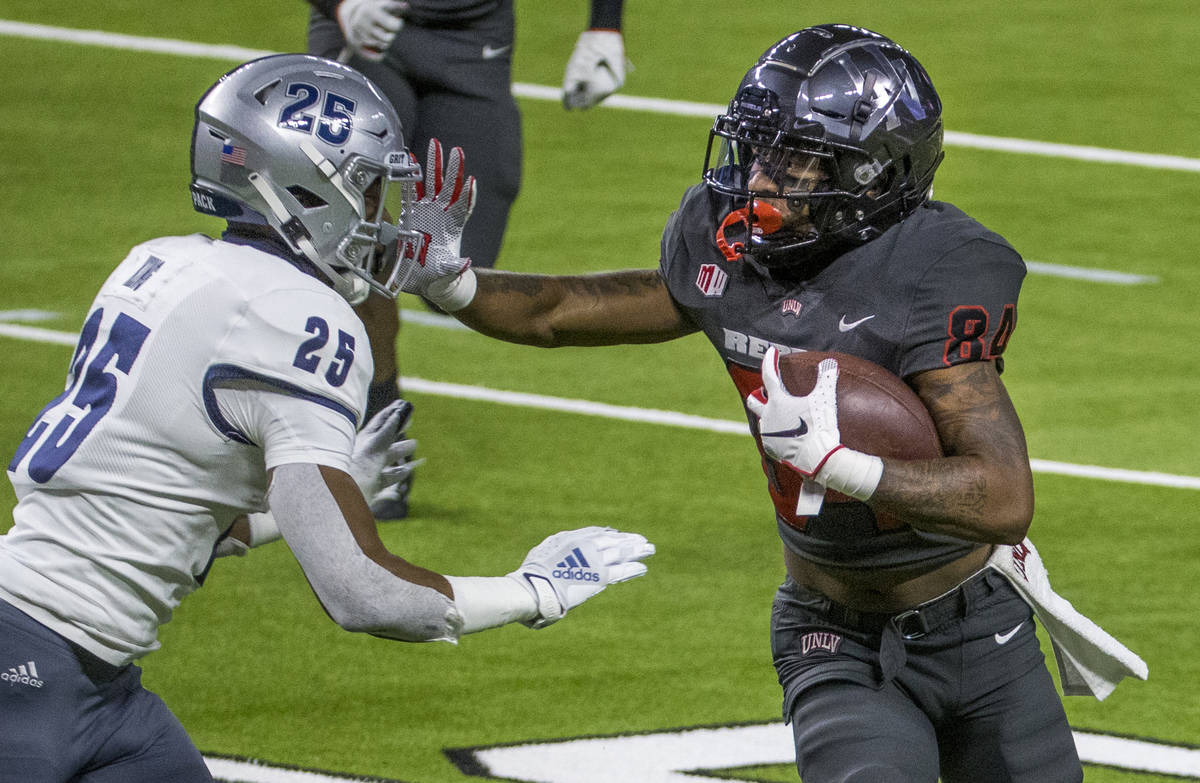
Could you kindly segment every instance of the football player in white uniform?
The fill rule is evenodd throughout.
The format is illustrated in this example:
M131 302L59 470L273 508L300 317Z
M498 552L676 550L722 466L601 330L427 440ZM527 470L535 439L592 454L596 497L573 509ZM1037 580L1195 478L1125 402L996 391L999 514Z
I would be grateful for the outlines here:
M412 444L402 434L411 407L401 400L381 411L357 434L373 369L366 333L351 307L373 290L395 297L398 253L453 265L474 197L474 181L461 175L461 152L452 150L444 177L440 149L434 148L425 176L406 150L395 111L370 82L349 67L308 55L278 55L249 62L222 77L198 102L192 147L193 201L197 209L229 221L221 240L199 235L156 239L135 247L102 286L86 318L63 391L37 417L7 468L16 493L15 523L0 546L0 782L211 781L201 756L160 698L142 688L134 660L157 648L157 630L183 598L201 585L216 555L243 548L231 535L237 525L248 544L283 536L329 615L345 629L406 641L444 640L514 621L542 628L607 586L642 574L653 546L639 535L595 527L558 533L534 548L516 571L502 577L450 577L419 567L387 551L378 536L368 500L404 477Z

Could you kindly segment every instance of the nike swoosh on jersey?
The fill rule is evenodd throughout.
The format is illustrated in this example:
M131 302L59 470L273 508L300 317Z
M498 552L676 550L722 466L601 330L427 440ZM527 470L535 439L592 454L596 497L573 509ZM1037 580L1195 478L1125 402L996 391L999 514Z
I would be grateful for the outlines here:
M994 636L995 640L998 645L1003 645L1010 641L1024 625L1024 621L1010 631L1003 634L997 632Z
M503 55L511 49L511 44L498 47L493 47L490 45L484 45L482 49L482 59L494 59Z
M875 317L875 314L870 315L852 322L846 322L844 314L841 318L838 325L839 331L844 332L850 331L865 322Z

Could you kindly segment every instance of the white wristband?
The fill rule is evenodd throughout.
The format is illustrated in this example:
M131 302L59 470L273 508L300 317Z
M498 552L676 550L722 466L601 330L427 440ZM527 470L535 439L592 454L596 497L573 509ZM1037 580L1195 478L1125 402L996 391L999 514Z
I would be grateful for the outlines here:
M881 458L844 447L831 454L816 476L816 480L828 488L861 501L866 501L872 496L882 477L883 465Z
M256 547L279 539L281 535L276 522L270 510L267 511L247 514L250 531L249 547Z
M234 556L241 557L245 556L249 549L248 545L240 540L232 536L226 536L218 541L217 545L214 549L214 558Z
M454 592L455 605L463 623L462 633L467 634L515 622L533 620L538 614L538 606L531 590L516 580L508 577L464 577L446 576Z
M468 268L460 274L451 278L435 280L428 285L425 296L444 311L450 313L460 310L470 304L476 294L477 282L473 269Z

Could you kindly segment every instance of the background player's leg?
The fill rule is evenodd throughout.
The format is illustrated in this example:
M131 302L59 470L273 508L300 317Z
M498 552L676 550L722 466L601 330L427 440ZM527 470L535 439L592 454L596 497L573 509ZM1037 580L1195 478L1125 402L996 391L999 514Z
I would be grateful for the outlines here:
M368 394L368 401L364 423L400 396L398 381L399 373L396 344L401 322L397 303L373 292L356 310L366 329L374 362L374 372ZM400 118L406 145L419 162L423 161L423 149L414 145L413 136L417 122L417 99L413 89L402 73L392 65L368 61L355 56L350 64L372 80L389 99ZM308 52L332 59L337 59L345 43L337 22L320 14L315 9L311 12L308 33ZM372 503L372 511L377 519L402 519L408 515L408 497L412 482L411 473L409 479L395 486L395 497L380 499Z
M478 192L476 206L463 234L462 252L476 267L492 267L497 263L510 210L520 188L522 153L521 118L506 84L503 94L484 97L443 92L424 95L421 100L418 135L423 146L429 138L438 138L446 149L459 146L465 150L467 173L476 177Z

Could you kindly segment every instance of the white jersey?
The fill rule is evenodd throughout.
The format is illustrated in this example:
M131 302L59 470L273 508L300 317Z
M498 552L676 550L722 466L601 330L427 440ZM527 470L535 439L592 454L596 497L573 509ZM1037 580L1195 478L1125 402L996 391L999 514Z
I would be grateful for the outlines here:
M40 413L7 469L18 498L13 527L0 541L0 597L111 664L122 665L157 648L157 627L168 621L177 604L204 580L216 544L239 514L265 509L267 468L290 462L311 462L347 470L355 430L362 417L373 367L365 330L348 303L329 287L277 257L252 248L194 235L157 239L135 247L100 289L83 327L63 392ZM262 445L221 410L221 389L257 390L250 399L311 402L316 420Z

